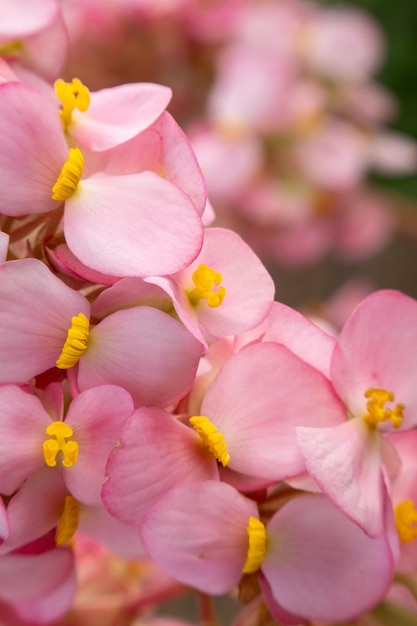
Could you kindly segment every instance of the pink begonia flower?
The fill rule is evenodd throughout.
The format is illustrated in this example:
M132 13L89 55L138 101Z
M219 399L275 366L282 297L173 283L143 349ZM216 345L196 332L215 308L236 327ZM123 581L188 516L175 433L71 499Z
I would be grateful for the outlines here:
M72 149L69 155L60 120L53 102L36 90L22 83L12 82L0 84L0 99L2 110L0 125L4 149L0 156L0 182L9 193L3 193L0 209L5 214L14 216L50 211L59 206L60 200L51 199L54 187L54 196L65 200L64 231L68 246L82 263L100 272L117 276L135 275L140 276L165 274L180 270L196 257L202 245L203 231L201 220L191 199L180 189L154 172L146 171L128 175L112 176L100 173L81 180L83 158L79 149ZM62 169L74 168L77 173L68 188L62 184Z
M197 433L158 408L147 407L136 410L127 422L120 435L120 444L111 452L106 469L106 476L102 490L102 499L108 511L122 522L136 528L144 515L162 495L180 485L219 479L217 464L213 456L201 444L200 438Z
M23 0L3 0L0 10L0 54L13 64L22 65L50 79L55 78L66 60L68 49L68 33L61 12L60 3L56 0L42 0L34 4L29 4Z
M236 44L223 49L218 59L216 79L210 93L207 105L208 117L211 121L235 128L252 129L262 132L268 132L286 125L288 114L288 91L291 87L294 79L294 58L289 55L272 55L267 51Z
M389 491L390 446L383 436L395 429L401 431L413 428L417 422L417 398L414 381L417 370L417 353L413 346L417 339L417 302L411 298L397 291L379 291L366 298L349 317L337 341L331 364L331 379L335 390L346 407L346 422L332 428L310 427L297 427L297 439L308 470L325 494L351 519L373 537L383 532L386 507L390 506Z
M413 174L417 169L417 144L413 139L399 133L389 132L381 132L374 137L370 146L370 153L371 165L375 171L385 174L401 175L408 174Z
M327 78L342 82L364 82L380 67L385 51L385 47L382 35L377 23L369 14L357 8L349 7L337 7L318 10L314 18L306 24L304 36L304 58L312 70Z
M323 425L339 424L344 418L343 406L334 393L328 379L281 344L266 342L246 346L226 362L206 392L200 408L200 416L196 416L198 429L199 418L206 419L222 437L225 447L224 454L214 446L213 454L228 468L263 480L276 481L296 476L306 470L296 442L296 429L301 423L315 425L318 419ZM210 446L210 436L199 431L205 444ZM313 411L313 407L321 407L319 412ZM204 422L200 427L205 430Z
M148 306L143 306L117 311L103 320L96 327L89 328L90 306L86 298L68 287L48 270L42 262L34 259L24 259L3 263L0 267L0 321L1 355L0 382L25 383L31 378L55 366L66 369L75 385L72 390L76 393L102 384L115 384L125 388L132 396L136 405L151 405L166 406L179 400L191 388L202 350L201 344L177 321L165 313ZM71 335L79 338L77 346L73 349ZM72 369L79 359L79 367Z
M272 279L259 259L242 239L235 232L221 228L210 228L205 230L204 242L200 254L187 268L169 277L148 278L148 281L160 286L170 295L178 317L195 337L204 344L212 338L218 338L229 335L238 335L258 325L266 316L273 302L275 287Z
M225 483L209 481L198 484L183 486L168 493L160 499L144 518L140 527L140 533L145 546L154 561L176 579L205 593L216 595L230 592L238 583L243 573L254 573L260 569L270 588L275 602L287 613L301 618L329 622L352 619L373 606L384 597L392 578L393 562L388 542L385 536L371 539L348 519L322 495L302 495L284 504L265 526L260 522L256 505ZM248 531L248 523L254 530Z
M239 196L255 178L262 166L263 162L262 148L258 138L252 133L242 132L229 128L223 127L197 126L188 130L188 134L205 176L212 200L216 202L228 202ZM232 161L234 165L233 170L228 166Z
M0 385L2 412L1 433L0 492L9 495L26 479L35 471L45 465L61 468L67 488L76 499L86 504L95 505L101 504L100 493L107 457L117 442L121 429L133 410L133 403L131 397L124 389L111 385L106 385L85 391L72 401L64 419L53 420L43 407L39 399L16 385Z

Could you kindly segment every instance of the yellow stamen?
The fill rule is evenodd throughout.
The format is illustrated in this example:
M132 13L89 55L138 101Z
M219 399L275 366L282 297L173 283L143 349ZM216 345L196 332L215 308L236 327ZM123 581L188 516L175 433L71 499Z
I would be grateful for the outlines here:
M223 467L227 466L230 460L230 456L228 453L226 443L224 437L216 428L206 416L192 416L189 421L200 436L204 444L210 451L216 459L218 461L223 465Z
M264 524L258 519L250 516L247 529L249 544L246 562L243 569L243 573L248 574L256 572L261 565L264 559L266 551L266 544L267 538Z
M72 323L71 327L68 331L66 340L64 346L60 355L56 362L56 367L63 369L68 369L74 366L78 361L87 348L87 344L89 335L89 319L82 313L80 313L76 316L72 317L71 322Z
M90 102L90 93L87 87L78 79L74 78L70 84L60 79L54 82L55 93L58 99L61 101L62 107L60 114L65 131L67 130L72 120L72 113L75 108L82 112L86 111L88 109Z
M396 506L394 510L396 528L400 539L403 542L408 543L414 540L417 536L417 511L412 500L405 500Z
M69 425L62 421L55 421L46 428L46 434L54 438L48 439L43 442L43 451L46 464L51 467L55 467L57 463L56 458L59 451L63 454L62 465L67 468L70 467L76 463L78 456L78 443L75 441L66 441L73 436L73 430Z
M204 264L200 264L191 276L194 283L195 287L187 291L189 299L192 304L196 304L202 299L206 299L209 306L215 308L221 305L226 294L226 290L223 286L219 286L222 281L222 274Z
M63 166L57 180L52 189L52 199L56 200L63 201L70 197L77 187L82 175L84 163L84 159L82 153L79 148L71 148L67 160Z
M20 55L23 51L23 45L22 41L18 40L13 40L6 43L0 44L0 56L11 57L15 57Z
M402 404L398 404L393 408L385 408L384 405L388 402L394 402L395 398L393 393L380 388L369 388L365 393L365 397L369 399L367 406L368 413L364 415L364 419L368 426L374 428L381 422L390 420L396 429L402 425L404 405Z
M68 495L65 499L63 512L62 513L56 530L55 541L57 546L60 546L69 543L72 539L78 527L79 515L79 504L72 496Z

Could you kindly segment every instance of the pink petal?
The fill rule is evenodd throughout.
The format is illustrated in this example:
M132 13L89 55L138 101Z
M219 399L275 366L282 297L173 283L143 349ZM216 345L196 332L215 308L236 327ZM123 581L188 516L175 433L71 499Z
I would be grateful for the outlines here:
M78 384L80 391L103 384L114 384L125 388L133 397L135 406L146 405L166 406L177 401L188 392L194 380L196 371L201 354L201 344L195 340L181 324L163 312L147 306L141 306L118 311L101 321L90 333L89 346L79 362Z
M103 502L110 513L125 523L137 527L145 513L154 505L157 500L171 490L180 485L218 479L217 465L214 459L206 453L200 444L198 435L194 430L185 426L163 411L155 408L143 408L138 410L131 416L121 434L120 443L111 454L106 469L106 478L102 491Z
M158 287L147 282L140 278L131 277L122 279L112 286L100 293L92 305L92 315L100 319L122 308L128 308L141 305L153 306L161 310L168 312L173 308L169 297Z
M343 407L336 397L328 380L319 372L313 369L282 345L270 343L263 343L245 347L227 361L209 388L202 402L201 414L207 416L224 436L230 457L230 468L239 472L269 479L282 480L305 471L304 463L296 441L296 427L303 425L330 425L339 423L344 417Z
M371 536L380 535L384 529L384 517L386 490L383 478L379 434L371 430L362 419L352 419L332 428L297 428L297 439L308 470L323 491L342 512Z
M208 481L193 485L187 485L170 492L161 498L143 520L140 530L143 542L152 560L167 573L179 581L208 594L219 595L231 591L240 579L248 551L248 537L246 528L250 517L259 517L255 503L245 498L230 486L220 482Z
M72 121L69 130L71 137L80 145L90 150L97 151L107 150L125 142L134 137L149 127L164 111L172 96L172 90L168 87L150 83L135 83L116 86L91 93L90 107L84 112L74 111Z
M0 211L6 215L16 216L32 213L42 213L54 209L59 203L52 199L52 189L68 156L68 150L57 109L51 100L35 89L20 82L0 83L0 103L2 114L0 118L0 132L2 139L2 149L0 153L0 184L2 191L0 202Z
M202 244L203 230L201 221L190 199L175 186L152 172L144 172L135 175L113 176L98 174L84 180L78 186L77 191L65 203L64 230L69 248L85 265L102 273L118 276L144 276L168 274L177 271L190 263L197 256Z
M387 290L373 293L358 306L347 321L339 337L332 360L331 373L334 386L352 414L356 416L365 415L367 400L364 395L367 388L381 388L394 393L396 403L405 404L403 428L409 428L417 424L417 397L415 391L415 381L417 373L417 301L399 292Z
M383 599L391 583L393 572L393 562L388 542L385 536L372 539L363 533L360 528L350 521L321 494L297 497L284 505L274 516L267 526L268 542L267 554L261 568L270 585L274 599L288 612L312 620L328 622L349 620L362 614Z
M303 360L308 363L328 377L329 377L331 357L335 344L335 340L307 318L295 310L279 302L274 302L267 318L264 336L264 341L274 341L283 344Z
M22 481L27 478L36 470L44 465L43 446L43 441L47 439L46 427L51 423L51 419L42 406L39 399L15 385L1 385L0 390L1 418L0 423L0 492L10 496L19 486Z
M47 269L46 264L34 259L23 259L0 264L0 382L26 383L30 378L53 367L63 348L71 322L71 318L82 311L88 318L90 314L88 301L81 295L68 287Z
M44 0L36 5L30 5L24 0L5 0L1 3L0 12L0 40L6 39L10 40L22 38L37 32L42 29L50 23L56 14L58 6L56 0Z
M101 504L100 493L104 478L107 459L111 451L118 441L122 429L126 421L133 411L133 402L131 396L123 389L114 385L103 385L83 392L72 401L66 416L66 421L73 430L73 440L77 442L79 447L77 461L73 466L64 470L65 482L70 493L79 501L85 504L97 506Z
M103 507L82 506L80 511L79 526L79 530L88 535L105 546L114 553L123 558L131 560L136 559L144 559L148 557L142 545L137 528L130 528L123 524L113 517L109 515Z

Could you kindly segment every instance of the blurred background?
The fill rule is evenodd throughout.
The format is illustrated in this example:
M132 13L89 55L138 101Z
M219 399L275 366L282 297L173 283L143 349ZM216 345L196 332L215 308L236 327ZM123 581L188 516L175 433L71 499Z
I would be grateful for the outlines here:
M92 90L126 82L145 81L169 84L174 92L169 110L189 136L207 179L210 199L217 216L215 224L236 229L260 255L276 280L278 300L339 324L352 306L371 290L395 287L417 298L417 155L416 77L417 64L417 3L413 0L296 1L292 0L172 0L168 1L131 0L63 0L72 41L71 56L63 77L69 80L76 75ZM339 320L331 319L339 307Z

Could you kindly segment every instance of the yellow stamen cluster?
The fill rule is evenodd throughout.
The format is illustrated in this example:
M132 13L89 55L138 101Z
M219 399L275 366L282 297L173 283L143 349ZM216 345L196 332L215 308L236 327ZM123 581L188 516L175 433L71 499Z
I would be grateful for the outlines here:
M64 346L60 355L56 362L56 367L63 369L68 369L74 366L78 361L87 348L87 344L89 335L89 329L90 325L87 317L82 313L80 313L76 316L72 317L71 321L72 325L68 331L66 340Z
M368 413L364 415L365 422L371 427L376 427L381 422L390 420L396 429L402 425L404 405L398 404L393 408L385 408L385 404L388 402L394 402L395 398L393 393L380 388L369 388L365 393L365 397L369 399L367 406Z
M56 545L59 546L69 543L72 539L78 527L79 515L79 504L72 496L68 495L65 499L64 508L57 527L55 538Z
M192 416L189 421L200 436L204 444L210 451L216 459L218 461L223 465L223 467L227 466L230 460L230 456L228 453L226 443L224 437L216 428L206 416Z
M62 168L57 180L52 189L52 199L60 201L64 201L71 196L77 187L82 175L84 164L84 158L80 148L70 148L68 159L67 159Z
M194 283L195 287L187 292L189 299L192 304L196 304L202 299L206 299L209 306L215 308L221 305L226 294L226 290L223 286L219 286L222 281L222 274L219 273L205 264L200 264L191 276Z
M248 574L256 572L261 565L264 559L266 551L266 546L267 538L264 524L258 519L250 516L247 529L249 544L246 562L243 569L243 573Z
M72 121L72 113L75 108L82 112L86 111L90 104L90 93L87 87L78 79L74 78L69 84L60 78L54 83L55 93L62 105L60 114L63 124L65 132Z
M23 51L23 45L22 41L18 40L13 40L6 43L0 44L0 56L11 57L15 57L20 55Z
M48 466L53 467L57 464L56 458L59 452L63 454L62 463L63 467L70 467L76 463L78 456L78 443L75 441L66 441L73 436L73 430L69 425L62 421L55 421L46 428L46 434L53 438L45 440L43 443L43 450L45 462Z
M395 522L399 537L402 542L408 543L417 538L417 511L412 500L406 500L396 506L394 510Z

